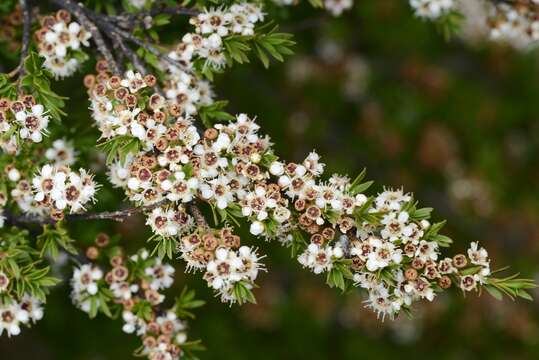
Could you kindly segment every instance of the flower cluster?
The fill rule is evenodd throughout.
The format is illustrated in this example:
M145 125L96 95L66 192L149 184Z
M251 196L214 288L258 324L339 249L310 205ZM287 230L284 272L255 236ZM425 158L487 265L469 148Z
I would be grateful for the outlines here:
M201 100L198 98L196 102L192 99L187 102L178 102L182 96L170 89L166 92L172 97L170 101L151 89L156 85L156 78L152 75L142 76L129 70L125 77L109 76L105 69L96 76L89 75L84 79L89 91L93 116L101 133L101 139L112 140L127 136L138 139L145 150L163 150L173 147L176 143L180 143L188 148L196 143L199 137L189 118L182 117L182 115L196 111L192 108Z
M119 159L111 164L110 179L114 185L124 188L130 200L145 205L152 205L163 201L187 203L195 198L200 198L222 211L240 202L242 213L256 220L251 227L252 233L261 234L263 229L262 222L274 218L280 223L286 222L290 214L276 184L268 187L261 181L268 177L255 162L259 162L269 146L268 138L256 136L258 126L245 115L240 115L237 122L209 130L201 137L189 118L184 118L177 113L175 100L167 101L157 94L142 96L148 80L135 73L128 73L126 79L99 75L93 78L90 92L94 114L103 137L113 141L127 135L142 142L143 151L127 156L122 163ZM190 236L192 241L199 240L188 247L183 239L179 248L189 268L206 268L205 278L210 286L217 290L224 301L234 301L233 291L237 282L250 289L260 267L259 257L254 250L244 246L239 251L239 237L225 233L215 234L194 232ZM167 205L154 208L147 216L147 222L158 237L178 237L191 232L194 224L193 218L181 207ZM134 105L124 110L113 107L113 100L107 99L111 92L116 92L121 89L133 97L133 105L146 100L149 104ZM134 118L129 115L119 122L113 117L121 111L135 113ZM139 133L137 128L151 124L159 123ZM203 238L212 237L213 241L203 242ZM222 267L227 267L227 272L223 272Z
M453 13L461 13L465 19L461 31L462 35L467 39L482 38L489 35L490 39L499 42L506 43L518 49L527 49L536 46L539 36L539 22L537 15L539 8L539 2L532 0L515 1L511 2L503 1L494 1L472 0L465 1L447 0L410 0L410 5L414 8L416 16L435 21Z
M170 237L179 236L190 231L194 225L194 219L187 213L183 207L174 208L169 206L163 206L153 209L147 218L147 223L152 229L152 230L156 235L164 237Z
M74 270L73 276L71 281L73 302L83 311L89 313L93 311L92 306L100 307L102 302L107 302L108 298L101 295L110 291L115 302L121 304L128 309L131 309L138 294L143 294L142 299L153 305L157 305L163 302L165 296L158 291L171 287L173 280L174 269L169 265L163 264L159 258L149 257L148 251L144 250L126 260L123 256L115 256L110 259L111 269L105 273L98 265L90 264L84 264ZM130 276L130 269L138 271L142 277L141 283L132 283L133 276ZM90 257L97 257L99 250L93 246L86 254Z
M42 319L43 315L42 303L35 298L27 294L25 294L20 302L12 299L8 302L0 302L0 337L5 331L10 338L13 335L19 335L21 331L21 325L29 326L32 323L34 323ZM7 278L4 274L0 272L0 295L2 294L4 286L8 287L6 283Z
M180 115L185 117L195 115L198 110L198 106L211 104L213 101L213 93L209 82L199 78L193 74L176 67L170 66L168 70L164 88L166 98L175 105L176 110Z
M298 256L298 260L301 265L317 274L329 271L333 268L335 260L336 262L343 258L344 254L342 247L339 243L334 246L327 246L323 247L315 242L311 242L305 251Z
M0 16L0 41L1 41L6 43L10 51L17 51L21 46L20 39L17 38L17 29L23 22L23 17L21 9L20 4L16 4L12 12L4 15Z
M93 179L93 176L83 169L79 169L78 173L65 166L58 166L47 164L42 167L39 172L29 181L25 179L18 179L18 176L13 175L13 180L18 181L15 187L11 192L11 196L15 200L22 211L29 214L46 215L48 211L52 218L58 220L63 219L66 209L71 213L77 213L85 210L85 205L94 201L97 185ZM19 172L15 169L11 169L11 173Z
M437 290L448 288L453 282L466 291L474 290L477 282L483 283L490 273L486 253L475 244L470 249L482 268L467 267L467 261L460 256L438 263L441 246L447 246L450 240L437 234L443 223L430 225L430 209L416 209L416 204L411 195L399 190L386 190L375 197L369 198L362 193L371 183L352 182L348 177L334 175L326 182L318 182L325 166L314 151L301 163L283 163L273 159L269 139L258 135L258 125L244 115L239 115L236 122L217 125L205 132L204 136L194 148L188 163L193 165L192 177L197 178L198 190L194 195L208 202L215 208L232 216L243 216L250 222L250 233L268 238L281 238L284 243L294 241L294 233L301 231L310 235L310 243L298 259L301 264L317 273L346 269L357 285L368 290L371 306L382 315L395 316L402 307L409 308L414 300L425 299L432 300ZM213 233L207 234L195 234L184 236L180 246L181 253L190 268L206 268L206 277L213 288L220 289L226 282L212 270L214 263L209 258L223 265L227 278L236 256L224 247L221 251ZM230 177L237 180L230 186Z
M125 175L126 193L130 200L148 205L164 200L188 202L193 199L199 184L198 179L192 176L191 166L189 162L192 151L192 146L200 139L196 129L189 120L179 121L175 125L165 130L166 134L157 140L160 150L140 154L124 165L119 162L113 164L111 172L120 175ZM122 173L121 169L127 169L126 174Z
M146 325L146 329L142 339L143 343L142 347L136 354L140 356L146 356L151 360L169 359L174 360L179 359L183 356L182 347L187 342L187 325L185 321L180 319L174 311L170 310L158 316ZM123 320L132 321L132 314L128 312L123 312Z
M124 322L122 329L125 333L134 334L141 337L142 345L136 354L140 356L147 356L150 360L165 359L179 359L183 353L182 348L187 339L187 325L185 321L180 319L174 308L162 311L161 307L165 298L161 291L171 287L173 282L174 268L167 264L162 263L160 259L150 256L147 250L142 249L137 254L127 257L120 255L116 255L109 258L110 269L106 272L104 266L99 266L93 263L84 264L74 270L71 282L72 286L72 298L77 307L93 316L100 310L111 317L111 309L118 308ZM87 257L91 260L96 261L102 258L106 251L101 251L110 245L110 238L104 234L99 234L96 239L96 245L87 249Z
M223 38L234 35L250 36L254 35L254 28L257 23L263 21L265 15L259 5L245 2L239 4L235 4L225 9L211 9L191 18L190 23L195 26L195 33L188 33L183 36L182 40L175 50L169 54L170 57L183 63L190 65L197 59L203 59L206 65L219 69L223 67L227 64L227 60L225 56Z
M429 19L431 20L440 18L455 9L456 4L456 0L410 0L410 4L414 10L416 16Z
M488 24L490 28L490 37L497 41L505 42L517 48L526 48L535 43L539 40L539 21L537 17L537 13L539 9L539 4L535 1L519 1L514 3L509 3L501 2L494 4L489 4L490 15Z
M43 66L50 71L57 79L71 76L79 67L86 58L86 54L81 50L81 46L89 47L89 41L91 34L84 29L76 22L71 22L71 15L65 10L60 10L53 16L46 16L41 19L41 28L35 33L35 37L38 44L39 55L45 59Z
M16 154L19 149L19 145L18 139L24 140L29 142L38 143L43 140L43 134L46 134L49 118L46 114L44 106L40 104L36 104L35 98L30 95L24 95L13 101L6 98L0 99L0 148L4 151L10 154Z
M334 245L324 245L333 237L316 233L311 238L311 242L306 251L299 256L300 263L318 273L331 271L336 263L341 262L344 255L350 262L349 269L356 285L368 291L368 306L384 318L386 316L394 317L402 308L409 308L413 302L421 299L434 300L435 292L450 287L453 282L464 291L471 291L477 289L477 284L483 284L490 273L488 254L485 249L479 247L477 243L472 243L468 253L469 260L463 255L440 259L440 244L445 245L437 233L441 225L437 224L431 225L425 218L428 211L415 209L411 195L398 190L386 190L365 203L359 213L357 209L351 212L356 219L343 223L344 217L337 221L340 241ZM350 191L351 187L346 185L341 188Z
M253 287L259 271L264 270L263 265L259 262L262 257L257 254L255 249L245 246L240 246L240 237L233 234L231 228L225 227L219 230L207 229L201 229L183 237L180 242L179 249L181 256L187 263L187 270L206 270L203 277L207 282L209 287L213 288L218 294L223 302L232 302L241 301L235 292L238 286L242 286L249 290Z
M352 8L354 4L354 0L323 0L323 7L328 11L334 16L340 16L343 12ZM276 4L282 6L288 6L297 4L300 0L271 0Z
M74 303L82 310L87 313L90 312L92 304L92 297L98 293L99 289L99 283L103 281L103 273L97 266L93 266L88 264L84 264L74 270L72 280L71 279L72 291L71 296ZM94 302L101 301L99 300L94 300ZM95 306L100 304L98 302Z

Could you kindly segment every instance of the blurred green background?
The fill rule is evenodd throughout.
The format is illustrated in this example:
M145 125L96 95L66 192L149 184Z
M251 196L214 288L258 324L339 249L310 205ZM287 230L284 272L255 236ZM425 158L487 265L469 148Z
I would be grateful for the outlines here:
M282 29L296 34L296 54L283 64L275 64L267 71L258 63L236 67L217 79L215 88L218 98L230 99L230 113L244 112L255 115L283 158L299 161L315 148L327 164L327 171L355 176L364 166L380 191L383 184L412 191L424 206L435 207L435 219L448 219L447 234L455 240L454 251L463 251L470 241L480 241L491 253L494 269L507 265L524 276L539 278L539 60L537 52L520 53L503 46L454 39L446 43L433 25L414 18L406 0L358 1L353 10L336 19L305 5L277 10ZM215 299L198 274L185 276L179 262L174 293L186 285L197 289L198 296L208 301L191 323L190 338L201 338L208 349L199 355L203 359L434 359L539 359L539 302L498 302L487 296L463 298L455 289L431 303L419 303L414 317L382 322L363 306L359 293L340 294L324 285L324 278L303 270L279 244L257 243L261 251L271 255L264 261L269 271L260 275L255 293L259 304L231 308ZM46 307L45 319L13 339L0 338L0 359L130 359L139 339L121 332L121 320L112 321L101 316L93 321L70 304L68 285L54 290ZM55 85L59 93L71 96L66 120L52 132L54 137L65 136L80 146L96 143L97 131L92 128L80 76ZM148 233L140 217L123 224L96 222L70 225L74 239L88 245L99 231L122 234L122 242L131 250L144 246ZM97 209L115 209L123 196L106 185L101 189ZM89 161L103 174L94 150L80 153L82 163ZM243 231L243 243L256 241ZM105 176L99 175L100 184L107 184Z

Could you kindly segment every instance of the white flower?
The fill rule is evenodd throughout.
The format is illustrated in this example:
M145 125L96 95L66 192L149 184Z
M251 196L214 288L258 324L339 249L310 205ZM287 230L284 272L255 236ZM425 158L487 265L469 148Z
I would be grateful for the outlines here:
M341 15L344 10L346 10L350 9L353 5L353 0L324 0L324 6L333 16L337 16Z
M39 174L32 179L32 183L34 192L34 200L40 202L49 199L53 201L51 206L59 210L63 210L69 206L70 213L75 213L83 210L86 203L94 201L94 197L97 186L93 180L93 176L89 174L83 169L79 169L79 173L75 173L66 167L58 167L47 164L43 166Z
M19 180L20 178L20 172L15 168L13 168L8 171L8 179L11 181L15 182Z
M75 269L73 274L72 281L71 280L73 289L76 294L80 294L85 292L91 295L96 295L99 289L97 282L102 279L103 275L102 271L98 267L92 266L88 264L84 264L79 268Z
M29 319L33 322L38 321L42 319L44 314L42 306L42 302L35 298L25 293L21 301L21 306L28 314Z
M46 150L45 156L48 160L52 161L55 166L70 166L74 164L76 160L76 153L71 143L69 143L63 139L59 139L52 142L52 147Z
M322 174L325 166L325 164L319 162L320 158L318 154L317 153L313 151L307 157L304 161L303 164L305 168L306 169L316 177ZM303 169L300 167L297 169L301 171L301 173L295 172L300 176L302 176Z
M487 251L483 248L481 247L480 249L478 242L471 242L470 244L470 248L467 250L468 256L470 259L471 263L476 264L474 265L479 265L488 267L490 262Z
M436 19L452 10L455 6L454 0L410 0L410 5L414 8L416 16L432 19Z
M33 105L30 111L24 110L20 111L15 114L15 118L21 127L19 134L22 139L31 139L33 142L38 143L42 141L42 134L45 133L49 122L49 118L44 113L44 108L42 104Z
M321 247L315 244L311 243L308 247L303 253L298 256L298 261L305 267L310 268L315 274L319 274L331 270L333 266L333 262L334 252L333 248L330 246ZM341 255L338 249L336 254Z
M411 196L408 194L404 194L402 189L396 190L387 189L383 192L379 194L375 199L376 206L375 211L383 211L392 210L399 211L402 205L407 202L411 200Z
M167 264L163 264L160 259L157 258L154 265L145 269L145 274L150 277L150 286L153 290L157 290L169 288L172 284L174 280L173 276L175 272L175 270L171 265Z
M423 240L421 240L417 248L416 253L416 257L422 261L426 262L427 261L431 260L433 261L437 260L438 256L438 244L435 242L430 242Z
M388 266L392 263L399 264L402 260L402 253L400 249L396 249L395 245L389 242L373 237L369 238L369 244L373 250L369 253L367 257L367 261L366 265L368 270L373 272L379 269L384 268Z
M381 234L384 239L388 239L391 241L396 241L400 239L403 234L403 231L407 225L408 220L409 216L407 212L404 211L399 213L395 212L391 212L385 215L382 220L381 223L385 225L385 228L381 230Z
M277 161L273 161L275 162L271 163L269 170L271 174L275 176L279 176L283 174L284 172L284 166L281 162Z
M256 236L257 235L259 235L264 232L265 229L263 223L259 221L254 221L250 226L250 233Z
M147 326L144 320L138 317L129 311L122 311L122 317L125 323L121 329L126 333L135 333L139 336L145 334Z
M27 323L29 319L28 312L20 308L19 304L15 303L12 303L8 305L0 305L0 335L3 335L4 329L9 337L20 334L20 323Z

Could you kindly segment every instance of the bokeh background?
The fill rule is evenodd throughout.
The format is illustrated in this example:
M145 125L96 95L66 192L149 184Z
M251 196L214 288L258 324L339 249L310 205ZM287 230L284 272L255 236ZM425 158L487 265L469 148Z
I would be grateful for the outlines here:
M259 63L237 66L216 80L217 97L230 100L229 112L255 114L283 158L299 161L315 148L327 164L327 171L355 175L365 166L378 191L385 185L412 191L424 206L435 207L435 219L449 219L445 232L455 240L454 251L463 251L470 241L479 241L490 251L494 269L507 265L526 277L539 278L539 58L537 52L517 52L509 47L481 42L480 26L466 26L466 37L445 41L432 24L414 18L406 0L358 1L353 10L336 19L305 5L275 11L284 30L294 33L298 44L288 61L265 70ZM199 356L204 359L539 359L539 301L497 301L486 295L462 297L456 290L438 298L435 302L417 304L413 320L401 315L397 320L381 322L364 306L358 293L341 294L325 285L325 279L303 270L286 249L275 244L259 243L261 251L272 255L264 260L269 271L259 276L258 304L230 308L214 298L198 275L185 277L180 262L174 294L185 285L197 289L198 295L208 301L191 324L190 337L201 338L208 349ZM46 318L14 339L0 338L0 359L132 359L139 339L121 332L121 320L112 321L102 316L92 321L70 304L68 285L53 290L46 308ZM53 134L69 138L80 148L94 143L98 137L88 113L80 76L55 84L59 93L69 95L68 116ZM141 217L122 224L95 222L71 225L72 236L83 244L89 244L98 232L120 233L126 247L133 250L145 245L148 234ZM97 209L115 209L123 195L105 185L100 192ZM103 171L98 154L91 148L80 153L81 162L91 161L96 171ZM183 26L173 22L170 33L178 32ZM248 243L255 241L244 231L242 241ZM57 266L58 273L67 273L68 267ZM97 180L106 185L106 178L100 175Z

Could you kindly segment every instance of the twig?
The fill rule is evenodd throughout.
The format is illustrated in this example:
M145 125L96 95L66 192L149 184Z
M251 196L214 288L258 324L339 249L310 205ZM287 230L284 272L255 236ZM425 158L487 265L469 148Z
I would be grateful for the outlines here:
M133 65L136 69L139 72L143 75L146 75L148 72L144 66L142 62L132 49L125 45L121 36L116 33L109 34L112 38L115 45L117 45L121 49L121 53L125 55Z
M201 13L199 10L191 8L181 7L157 7L152 9L148 12L143 12L139 13L139 14L147 16L148 15L153 16L161 14L178 15L184 15L195 16Z
M180 69L185 69L184 65L163 53L156 47L143 41L127 31L120 29L115 23L114 18L103 14L97 14L89 9L73 2L73 0L50 0L55 4L66 9L74 14L78 18L81 23L92 35L100 53L102 53L114 73L119 73L119 66L117 65L111 52L108 48L101 34L102 32L113 41L118 42L117 36L143 48L143 49L159 58L160 60L168 63Z
M124 39L136 45L141 47L148 52L149 52L157 57L161 60L166 62L180 69L184 69L186 67L166 54L162 53L159 49L154 46L143 41L132 34L119 28L114 24L108 20L108 18L97 14L87 9L84 9L86 15L90 18L103 30L105 34L110 37L116 34L120 36ZM69 0L63 0L66 1L71 1ZM54 0L59 1L61 0Z
M28 54L29 49L30 37L31 23L32 21L31 12L28 0L19 0L23 18L23 24L22 45L19 64L18 69L19 77L18 82L19 91L20 93L22 84L21 81L25 73L24 62Z
M137 23L144 23L148 17L151 17L162 14L175 15L182 15L195 16L201 13L200 11L191 8L181 7L156 7L148 11L142 11L137 13L131 14L124 14L113 16L105 16L114 23L120 28L127 30L132 30Z
M17 75L19 74L20 70L20 65L18 65L15 69L11 70L7 75L8 78L12 78Z
M72 214L65 216L64 221L104 220L111 220L119 222L122 222L133 215L146 212L169 203L166 199L153 204L139 207L134 207L123 210L112 211L108 212L90 213ZM8 224L38 224L42 225L47 224L53 224L56 222L52 219L39 216L24 215L18 216L5 212L4 215ZM207 230L210 228L200 210L194 202L187 203L187 208L194 218L197 225Z
M197 225L200 227L204 228L204 230L209 230L210 227L207 223L205 218L198 207L192 202L187 205L188 210L194 218Z
M322 27L327 21L327 17L319 16L321 17L308 18L298 22L291 24L282 26L282 30L286 32L299 32L314 29L318 29Z
M154 204L138 207L134 207L123 210L108 212L93 213L71 214L66 216L64 220L69 221L96 220L111 220L119 222L123 222L127 218L135 214L151 210L168 203L168 200L164 200ZM39 216L21 215L23 216L15 216L9 213L5 213L7 223L16 224L52 224L56 221L50 218L46 218Z
M137 71L144 75L149 73L140 57L130 48L126 45L120 35L114 32L109 34L114 44L118 46L122 51L117 53L127 56ZM160 86L156 84L154 87L155 91L164 97L165 95L163 91Z

